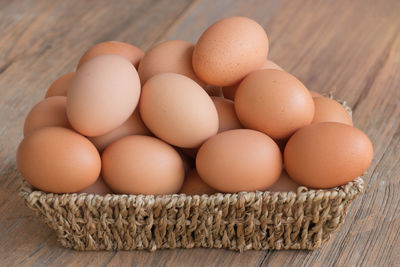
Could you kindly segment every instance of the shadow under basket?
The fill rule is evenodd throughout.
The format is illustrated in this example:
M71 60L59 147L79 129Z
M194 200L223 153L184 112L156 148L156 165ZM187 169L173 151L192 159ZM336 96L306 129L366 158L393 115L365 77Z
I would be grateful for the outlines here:
M109 194L104 196L89 194L55 194L36 190L24 181L19 191L27 206L33 210L50 228L54 229L62 246L79 250L154 250L168 248L224 248L232 250L305 249L312 250L318 248L343 222L349 206L353 199L363 191L363 179L360 177L345 185L327 190L315 190L300 186L296 192L244 192L229 194L218 193L213 195L189 196L182 194L155 196Z

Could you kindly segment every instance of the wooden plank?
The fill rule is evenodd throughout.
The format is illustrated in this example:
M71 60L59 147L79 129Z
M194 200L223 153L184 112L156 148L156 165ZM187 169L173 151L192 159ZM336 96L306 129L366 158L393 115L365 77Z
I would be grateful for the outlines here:
M367 175L367 184L366 193L355 201L349 211L345 223L327 244L323 248L312 253L287 251L278 253L266 251L263 265L324 266L355 266L362 263L372 266L385 266L395 260L382 256L386 253L390 255L392 249L400 247L398 234L399 228L390 221L398 208L398 199L397 195L384 196L389 191L397 192L398 174L387 167L394 165L398 160L394 152L389 156L388 151L400 144L397 137L400 124L400 101L399 78L395 77L399 70L399 23L387 23L395 21L400 11L400 6L384 2L351 1L352 6L347 3L346 8L359 11L359 13L351 12L342 13L338 10L342 4L335 1L335 6L325 7L326 11L337 10L331 14L337 22L333 26L322 22L331 21L327 14L303 29L306 32L324 32L327 37L317 44L306 44L308 35L304 34L293 39L310 46L296 61L282 64L285 68L294 73L312 89L323 92L329 92L330 88L335 88L335 94L341 99L346 99L354 109L354 124L367 133L373 142L375 151L375 157ZM285 58L296 58L290 51L290 45L286 51L283 45L278 46L280 51L276 53L284 59L283 55L289 55ZM308 13L321 13L324 9L310 4ZM290 6L287 11L281 10L279 16L287 16L299 6ZM285 34L293 34L298 26L285 26ZM367 254L366 251L378 251L377 247L383 251ZM397 233L390 238L387 233ZM391 248L384 245L387 241ZM285 37L280 34L278 40ZM376 238L368 239L369 235ZM380 168L384 164L387 168ZM357 25L359 21L364 23ZM373 241L377 239L381 242Z
M0 219L0 265L9 266L19 263L29 266L35 264L59 265L59 263L86 265L106 262L114 254L109 252L89 253L82 257L82 253L64 249L56 244L55 235L26 208L16 193L22 178L16 169L15 152L18 144L22 137L22 129L24 118L32 106L42 99L47 88L58 75L73 70L81 54L90 46L104 40L118 40L130 42L145 50L162 34L191 3L187 1L137 1L133 3L129 1L96 1L95 5L90 1L24 1L11 1L1 8L1 17L8 16L12 19L1 19L0 28L4 30L0 39L0 70L0 105L1 109L0 124L1 141L0 146L0 210L2 215ZM16 12L20 12L17 17L12 15ZM13 24L7 27L8 20Z
M400 2L395 0L375 1L371 0L305 1L262 1L258 0L240 1L227 0L217 1L127 1L46 1L17 1L0 1L0 122L0 213L0 262L5 266L17 265L84 266L88 265L121 266L177 266L182 265L205 266L256 266L260 265L279 266L349 266L363 265L374 266L397 265L400 261L397 251L400 247L399 205L400 137L400 65L400 19ZM43 97L48 85L60 74L74 70L76 62L84 51L93 44L107 40L118 40L130 42L145 50L162 40L181 39L195 42L202 31L218 18L242 14L258 21L267 29L270 40L270 57L285 69L298 77L311 89L325 93L334 90L337 97L346 100L354 109L354 124L367 133L374 143L375 157L368 174L366 193L352 205L342 227L322 248L314 252L298 251L250 251L241 254L225 250L196 249L188 250L167 250L150 253L145 251L127 252L95 252L83 253L62 248L56 242L54 234L44 225L23 205L16 192L21 180L15 164L15 151L22 136L23 120L30 108Z

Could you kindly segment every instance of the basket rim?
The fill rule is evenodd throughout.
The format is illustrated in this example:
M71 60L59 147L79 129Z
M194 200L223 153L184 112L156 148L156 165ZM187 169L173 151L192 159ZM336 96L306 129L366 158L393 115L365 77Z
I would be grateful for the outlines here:
M242 199L246 200L258 198L267 199L274 199L282 203L293 202L305 202L311 200L334 199L338 197L343 198L354 197L360 193L364 193L364 182L363 175L344 185L328 189L314 189L301 186L295 191L283 192L263 191L228 193L217 193L209 195L205 194L201 195L188 195L181 193L162 195L144 195L122 194L110 194L102 195L87 193L67 193L59 194L46 192L36 189L24 180L19 189L19 193L26 201L30 202L44 197L48 200L65 200L79 202L86 202L94 199L101 202L105 201L110 202L124 202L149 201L154 202L176 200L190 201L199 199L213 202L214 201L224 199Z

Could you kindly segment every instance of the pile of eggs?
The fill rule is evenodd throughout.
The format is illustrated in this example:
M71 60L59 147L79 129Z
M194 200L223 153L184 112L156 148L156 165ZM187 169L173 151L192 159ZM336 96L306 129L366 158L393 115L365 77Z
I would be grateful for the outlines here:
M334 100L310 91L296 78L268 59L268 39L264 29L256 22L246 17L229 17L216 22L203 33L196 44L179 40L162 42L144 54L139 48L126 43L113 41L98 44L88 50L81 58L75 72L63 75L51 85L42 101L32 108L25 121L24 136L17 153L18 167L23 177L34 187L47 192L60 193L83 192L101 194L113 193L154 195L180 193L193 195L260 190L283 191L295 190L300 185L312 188L330 188L345 184L363 174L371 163L373 152L372 144L365 134L353 126L351 117L343 106Z

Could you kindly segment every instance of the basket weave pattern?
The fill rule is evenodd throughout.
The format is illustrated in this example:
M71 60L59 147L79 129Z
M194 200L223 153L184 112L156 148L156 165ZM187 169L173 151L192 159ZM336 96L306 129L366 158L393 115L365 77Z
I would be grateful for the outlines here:
M126 250L147 249L152 251L162 248L193 248L197 247L214 248L225 248L233 250L302 249L316 249L342 224L350 202L363 190L363 178L359 178L343 186L327 190L311 190L300 186L297 192L257 192L195 196L189 196L177 194L161 196L121 195L63 194L61 195L36 191L25 181L21 187L20 192L27 206L34 210L41 219L56 231L58 239L62 246L79 250Z

